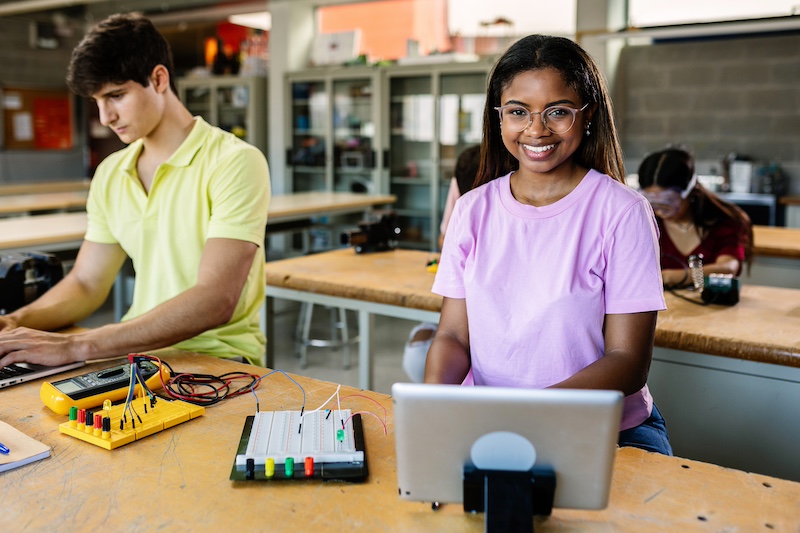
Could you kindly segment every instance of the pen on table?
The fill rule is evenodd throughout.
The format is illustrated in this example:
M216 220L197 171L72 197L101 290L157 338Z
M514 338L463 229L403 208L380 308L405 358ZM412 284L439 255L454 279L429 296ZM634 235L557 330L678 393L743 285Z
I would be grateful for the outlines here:
M9 448L4 445L1 442L0 444L0 453L5 454L9 454L10 452Z

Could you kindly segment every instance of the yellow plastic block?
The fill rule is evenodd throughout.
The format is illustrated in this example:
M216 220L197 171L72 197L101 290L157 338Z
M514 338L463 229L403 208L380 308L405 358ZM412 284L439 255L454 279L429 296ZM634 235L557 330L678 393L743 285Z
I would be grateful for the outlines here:
M59 431L65 434L106 449L110 450L154 434L203 415L205 411L204 407L177 400L170 401L158 399L154 407L150 407L148 398L137 398L131 403L139 417L134 417L135 428L129 412L125 413L124 404L116 405L104 412L110 419L110 431L107 438L93 435L78 427L72 427L69 421L59 424ZM126 414L126 422L120 429L120 420ZM147 412L144 411L147 403Z

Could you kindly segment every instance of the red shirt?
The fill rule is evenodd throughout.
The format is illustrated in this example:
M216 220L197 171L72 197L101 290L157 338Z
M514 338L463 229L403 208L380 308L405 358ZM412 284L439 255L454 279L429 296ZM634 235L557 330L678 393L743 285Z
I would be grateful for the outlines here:
M703 254L703 264L715 263L720 255L730 255L740 260L740 267L737 276L741 274L741 265L744 261L745 255L745 244L748 238L746 230L736 221L732 219L726 219L710 229L708 233L697 247L685 256L678 251L663 225L663 221L658 217L658 224L660 233L661 269L673 269L688 268L688 255Z

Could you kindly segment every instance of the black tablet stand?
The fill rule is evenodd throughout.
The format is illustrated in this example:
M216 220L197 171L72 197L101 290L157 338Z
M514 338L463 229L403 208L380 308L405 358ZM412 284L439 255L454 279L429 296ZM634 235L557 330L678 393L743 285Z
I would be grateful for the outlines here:
M552 511L556 481L554 469L547 467L535 467L526 471L487 470L477 468L471 463L466 463L463 472L463 504L465 512L485 512L486 532L533 532L533 515L550 515Z

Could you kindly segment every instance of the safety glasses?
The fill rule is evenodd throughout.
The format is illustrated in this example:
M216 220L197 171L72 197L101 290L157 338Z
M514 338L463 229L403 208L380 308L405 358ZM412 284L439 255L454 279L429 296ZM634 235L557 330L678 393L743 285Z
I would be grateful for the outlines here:
M695 187L697 182L697 176L695 173L685 189L670 188L655 192L642 191L642 193L652 206L654 211L663 218L670 218L676 215L680 209L681 202L686 199Z

